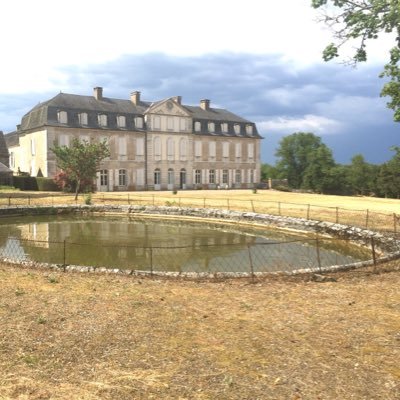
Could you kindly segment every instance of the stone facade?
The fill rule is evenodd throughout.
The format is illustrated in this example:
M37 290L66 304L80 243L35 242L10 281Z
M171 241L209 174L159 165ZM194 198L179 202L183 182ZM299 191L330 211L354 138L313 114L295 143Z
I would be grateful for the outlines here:
M102 163L97 179L97 190L102 191L135 190L176 190L180 189L253 188L260 183L260 136L254 123L223 109L211 107L209 100L202 100L199 106L183 105L181 97L177 96L151 103L140 100L140 92L133 92L129 100L112 99L104 97L102 88L96 87L93 96L84 96L61 93L49 100L36 106L23 117L17 131L5 136L10 154L10 168L14 171L28 172L32 176L54 177L57 172L56 160L50 148L55 145L69 145L73 138L89 141L107 140L112 155Z

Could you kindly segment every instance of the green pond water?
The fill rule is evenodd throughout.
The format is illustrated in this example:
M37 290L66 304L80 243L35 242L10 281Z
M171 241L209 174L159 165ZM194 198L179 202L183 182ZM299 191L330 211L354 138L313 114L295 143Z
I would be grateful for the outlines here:
M0 256L13 259L71 265L90 266L148 271L215 272L288 271L301 268L316 268L351 263L369 258L369 252L343 241L320 240L318 249L315 245L315 240L301 236L288 235L274 230L254 230L237 225L225 225L195 222L131 217L93 216L37 216L9 217L0 219Z

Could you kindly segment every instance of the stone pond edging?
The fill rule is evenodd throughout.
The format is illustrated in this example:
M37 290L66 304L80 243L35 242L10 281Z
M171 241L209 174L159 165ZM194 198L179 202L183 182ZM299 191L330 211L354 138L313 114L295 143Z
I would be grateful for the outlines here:
M253 226L259 228L266 227L307 234L311 234L345 239L370 248L372 241L379 256L377 260L362 261L350 264L325 267L321 269L300 269L289 272L282 271L281 273L294 274L309 272L325 272L358 268L385 262L400 258L400 240L371 230L367 230L347 225L300 218L227 210L203 208L194 208L167 206L116 205L66 205L62 206L26 206L0 207L0 217L28 215L55 215L73 213L83 213L129 215L180 218L217 222L225 224L239 223L248 226ZM26 261L20 261L5 258L1 261L20 265L60 269L68 271L114 273L128 275L147 275L154 272L146 271L114 269L70 265L64 266L55 264L41 263ZM157 272L153 275L202 277L211 276L249 276L252 274L246 272L240 273L197 273ZM277 274L274 272L257 272L253 275Z

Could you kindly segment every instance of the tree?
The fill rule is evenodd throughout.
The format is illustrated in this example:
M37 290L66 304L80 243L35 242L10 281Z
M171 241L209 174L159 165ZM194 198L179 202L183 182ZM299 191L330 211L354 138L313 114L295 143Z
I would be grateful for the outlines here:
M265 181L270 178L273 179L279 178L278 177L278 172L275 166L274 166L266 163L261 165L261 180L264 181Z
M294 188L300 188L302 187L313 188L317 185L311 175L315 175L316 171L311 170L319 168L317 164L321 162L321 158L317 153L317 149L324 148L321 152L325 154L328 158L325 162L329 163L333 160L329 149L321 142L321 138L312 133L298 132L283 138L280 143L276 153L278 160L276 168L278 170L280 178L287 178L290 186ZM305 173L308 169L308 180L304 182ZM327 156L328 152L331 156Z
M377 180L377 187L380 192L380 195L385 197L400 198L400 147L394 146L390 149L396 152L392 159L385 163L381 166Z
M64 146L55 146L51 149L56 157L57 167L63 171L68 179L74 183L75 187L75 200L77 200L78 194L81 190L84 182L93 182L102 160L110 155L110 153L106 141L98 143L90 143L86 141L81 141L75 138L72 142L70 147Z
M348 172L348 181L350 185L353 189L355 193L363 195L372 190L373 190L374 180L374 173L372 166L365 161L364 157L360 154L356 154L356 155L352 157Z
M334 37L336 41L328 45L323 52L323 60L329 61L339 56L339 50L345 43L357 41L357 45L353 56L349 62L354 65L367 60L367 42L372 39L377 39L381 33L396 33L395 45L390 52L389 62L385 65L384 70L379 77L387 77L391 80L384 85L380 96L389 96L392 100L387 103L388 107L394 110L394 121L400 121L400 71L399 67L400 53L400 0L312 0L312 7L318 9L324 6L333 6L333 8L326 8L323 15L323 21L334 30Z

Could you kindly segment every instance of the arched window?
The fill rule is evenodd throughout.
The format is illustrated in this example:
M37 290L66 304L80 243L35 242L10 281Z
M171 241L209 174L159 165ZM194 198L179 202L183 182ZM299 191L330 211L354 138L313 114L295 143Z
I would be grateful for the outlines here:
M160 185L161 183L161 170L157 168L156 170L155 168L154 175L154 184L156 185Z
M197 169L195 171L195 184L201 184L201 170Z
M127 186L127 171L124 169L120 169L119 172L118 176L119 178L119 186Z
M174 171L171 167L169 170L168 168L168 183L169 185L173 185L175 180L174 177Z
M186 185L186 171L184 168L180 170L180 189L185 189Z

